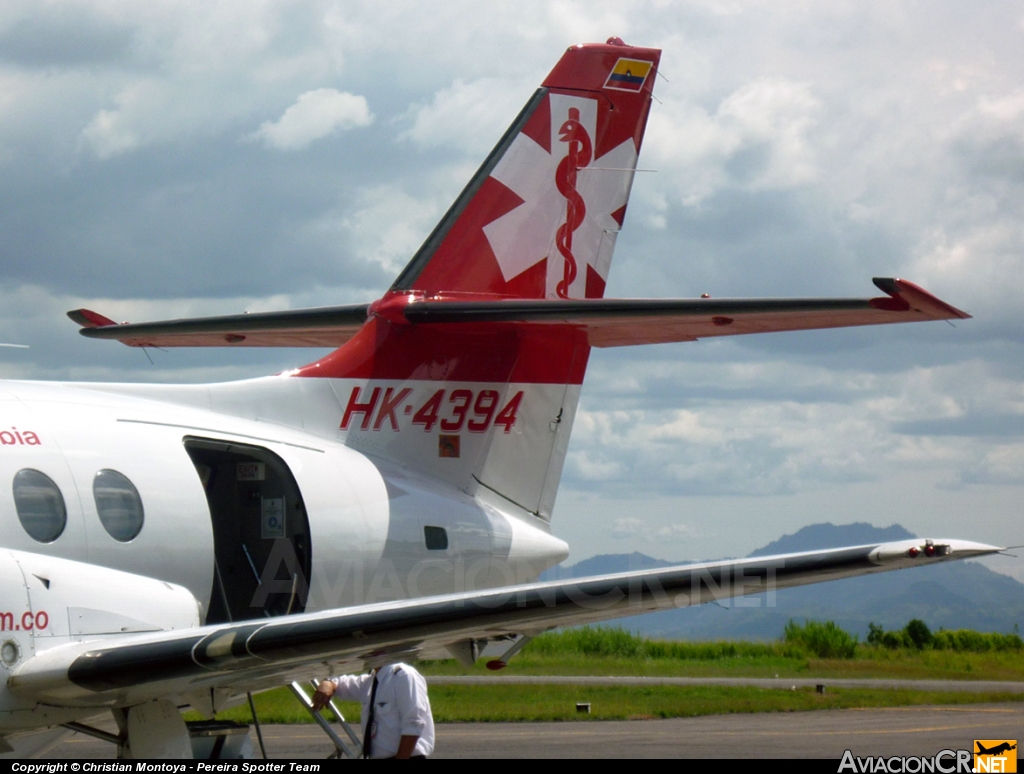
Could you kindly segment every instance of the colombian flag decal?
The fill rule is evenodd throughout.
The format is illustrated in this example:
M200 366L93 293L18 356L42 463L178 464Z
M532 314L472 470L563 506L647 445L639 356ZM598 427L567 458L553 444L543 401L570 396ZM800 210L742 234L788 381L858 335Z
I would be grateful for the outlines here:
M653 66L653 62L624 58L619 58L611 72L603 88L637 92L641 90Z

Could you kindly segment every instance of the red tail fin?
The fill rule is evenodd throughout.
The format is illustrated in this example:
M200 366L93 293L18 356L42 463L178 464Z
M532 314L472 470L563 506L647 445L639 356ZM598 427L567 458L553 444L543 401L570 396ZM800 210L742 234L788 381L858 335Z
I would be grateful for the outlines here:
M468 492L499 497L541 518L550 519L590 349L584 331L566 324L537 325L508 322L470 324L412 324L403 312L410 303L427 298L594 298L603 296L616 236L621 226L644 130L660 51L628 47L618 42L569 48L386 296L368 307L368 321L353 339L330 355L295 372L298 376L329 377L343 412L339 429L349 445L393 460Z
M646 122L660 50L629 47L614 38L609 43L574 46L567 51L392 287L397 292L419 291L425 295L467 293L529 298L597 298L603 295L617 232L621 228Z

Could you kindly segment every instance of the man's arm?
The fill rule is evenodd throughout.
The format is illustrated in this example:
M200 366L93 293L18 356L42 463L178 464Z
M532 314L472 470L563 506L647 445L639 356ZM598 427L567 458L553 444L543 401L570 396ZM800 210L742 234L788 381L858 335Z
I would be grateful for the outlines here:
M395 695L401 726L401 739L396 758L410 758L426 724L429 705L425 699L426 685L422 677L417 680L412 669L403 665L403 669L394 676Z
M324 709L330 701L334 694L336 689L335 683L330 679L323 679L319 684L312 698L312 703L313 709L318 711Z
M419 737L418 735L402 735L399 747L395 757L398 759L409 759L412 755Z
M330 700L335 697L342 700L357 701L364 702L369 694L369 686L372 681L372 675L344 675L333 678L329 678L320 682L312 699L313 710L321 710L326 707Z

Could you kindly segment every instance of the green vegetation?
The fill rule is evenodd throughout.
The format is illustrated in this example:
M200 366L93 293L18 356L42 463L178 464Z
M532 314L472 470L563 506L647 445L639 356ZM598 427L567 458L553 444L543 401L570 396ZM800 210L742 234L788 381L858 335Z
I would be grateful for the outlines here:
M701 642L649 640L619 628L585 627L544 634L528 643L517 658L535 656L546 658L571 656L610 657L638 660L718 661L725 660L761 658L798 658L803 655L801 650L784 643L747 642L743 641Z
M771 642L700 642L648 640L618 628L586 627L541 635L526 645L503 673L509 675L623 675L638 676L846 678L1024 680L1024 660L1019 649L1013 647L1017 635L985 634L974 632L935 632L932 646L919 649L909 640L893 649L874 642L862 643L832 623L789 624L789 639ZM426 675L490 674L482 661L469 671L454 660L425 662L419 668ZM855 644L852 654L848 645Z
M903 630L886 631L880 626L869 624L869 634L867 640L870 645L888 649L946 650L961 653L1020 652L1024 647L1024 643L1018 634L983 633L970 630L942 630L933 634L924 622L918 619L912 619Z
M858 639L837 626L832 621L824 622L807 621L802 625L790 620L784 629L784 643L803 649L820 658L843 659L853 658L857 649Z

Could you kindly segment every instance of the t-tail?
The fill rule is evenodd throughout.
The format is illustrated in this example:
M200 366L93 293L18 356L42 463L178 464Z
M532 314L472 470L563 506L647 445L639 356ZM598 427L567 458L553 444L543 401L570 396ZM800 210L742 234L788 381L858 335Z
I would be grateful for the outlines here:
M483 486L538 517L550 519L590 350L586 333L573 326L506 321L410 323L405 314L409 305L420 301L485 302L514 299L595 299L603 297L617 234L623 223L649 109L660 50L628 47L614 39L606 44L575 46L567 50L385 296L369 308L369 319L352 340L326 357L297 371L298 376L329 377L343 409L340 425L350 446L400 462L470 492Z
M567 50L388 292L375 303L122 325L89 309L69 312L86 337L117 340L134 347L260 346L332 347L331 355L291 372L268 393L247 384L204 387L200 390L131 387L132 392L176 400L199 400L217 410L302 427L418 473L433 476L473 496L485 490L545 520L550 519L591 347L612 347L757 333L962 318L970 316L903 278L874 278L882 296L864 298L684 299L604 299L616 237L623 223L648 114L661 51L627 46L613 38L605 44L578 45ZM297 386L301 399L298 411L290 391Z

